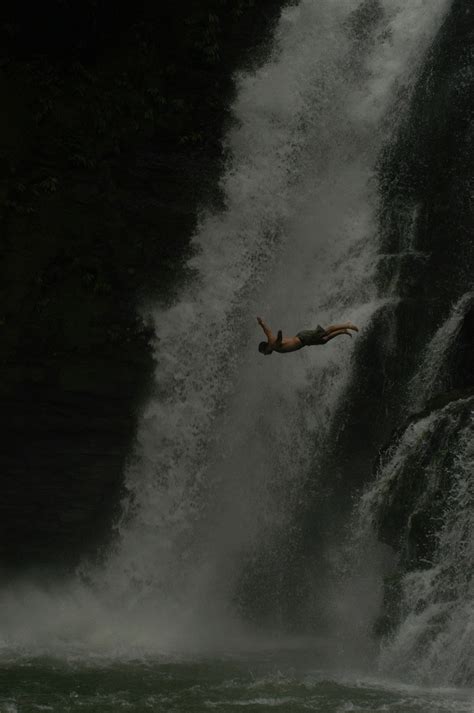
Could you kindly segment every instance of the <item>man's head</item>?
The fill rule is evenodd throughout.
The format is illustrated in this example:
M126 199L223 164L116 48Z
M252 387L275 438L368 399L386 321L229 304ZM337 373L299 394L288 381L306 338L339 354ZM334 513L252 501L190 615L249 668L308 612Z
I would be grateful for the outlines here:
M262 341L261 343L260 341L258 348L259 352L263 354L264 355L268 355L272 353L272 351L269 346L268 342L264 341Z

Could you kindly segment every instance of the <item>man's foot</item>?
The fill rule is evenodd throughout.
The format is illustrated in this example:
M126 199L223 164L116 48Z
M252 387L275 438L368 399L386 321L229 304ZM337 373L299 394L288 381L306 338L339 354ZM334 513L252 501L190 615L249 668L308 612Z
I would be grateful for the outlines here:
M346 325L346 328L349 329L354 330L352 331L358 332L359 330L359 328L357 326L350 322L349 321Z

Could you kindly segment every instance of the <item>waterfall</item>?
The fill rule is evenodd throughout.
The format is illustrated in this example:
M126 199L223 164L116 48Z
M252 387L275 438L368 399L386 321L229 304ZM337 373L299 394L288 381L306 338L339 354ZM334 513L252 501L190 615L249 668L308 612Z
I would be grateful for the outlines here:
M450 3L446 0L304 0L283 10L269 59L257 70L237 76L232 125L224 142L228 159L220 182L225 207L219 212L203 211L192 244L188 281L175 304L146 307L143 316L155 326L156 382L140 421L135 447L125 477L124 515L117 526L116 541L101 567L86 563L70 585L45 592L23 588L2 594L0 634L6 645L18 640L26 646L74 641L121 651L136 646L151 650L226 644L245 629L234 595L244 568L266 548L276 548L283 562L291 553L291 525L305 496L304 485L326 446L331 423L353 372L352 352L383 302L376 287L378 195L376 181L376 164L380 148L390 140L409 102L422 60ZM361 337L336 340L327 345L265 360L256 350L261 337L255 317L260 314L287 334L348 318L361 326ZM446 546L453 539L446 514Z
M233 126L226 139L229 161L221 182L226 206L222 213L203 214L189 267L195 275L172 308L152 308L150 316L156 328L156 393L144 413L134 461L127 474L130 503L115 554L109 559L106 580L127 598L131 580L137 585L141 607L151 606L165 616L205 628L228 608L239 573L247 560L287 529L303 495L301 490L318 448L323 449L328 426L351 372L351 343L333 343L327 348L263 360L255 349L260 337L254 318L259 312L284 332L347 318L366 326L380 304L374 283L377 197L373 170L380 146L390 138L417 78L416 69L446 7L446 2L365 2L355 9L353 2L304 2L283 12L269 61L255 73L239 76ZM360 13L364 13L364 32L360 30Z

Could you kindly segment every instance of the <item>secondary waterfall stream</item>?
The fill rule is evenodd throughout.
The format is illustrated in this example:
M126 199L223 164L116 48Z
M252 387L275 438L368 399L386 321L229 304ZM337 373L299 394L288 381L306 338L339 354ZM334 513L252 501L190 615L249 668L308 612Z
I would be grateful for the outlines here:
M356 511L359 560L365 558L367 550L382 522L393 518L396 523L401 510L407 507L409 515L406 525L399 528L399 548L407 559L413 559L417 519L438 500L443 481L450 480L449 498L440 505L433 557L422 560L422 566L412 567L395 585L395 596L401 603L401 624L382 649L380 664L383 669L406 677L416 671L419 677L464 682L472 679L474 658L473 618L474 588L474 484L472 478L474 471L474 394L464 398L454 398L443 406L432 406L429 412L409 424L382 460L375 480L360 500ZM459 330L463 315L472 303L474 293L468 292L457 302L428 345L411 385L416 395L435 396L441 374L448 372L446 365L455 332ZM410 502L404 506L401 502L404 492L410 492Z
M136 447L125 475L127 495L114 546L101 565L84 563L76 580L46 592L24 583L14 584L1 595L0 636L5 646L54 647L70 643L120 653L133 648L147 651L198 650L249 641L251 627L242 614L236 595L245 569L269 550L284 562L291 558L292 528L313 468L327 448L332 421L345 396L354 368L353 351L381 307L398 299L397 293L381 294L376 284L379 197L376 172L380 150L393 138L408 105L424 58L450 4L449 0L304 0L283 10L269 57L261 67L237 76L232 126L225 139L227 158L221 181L224 208L218 212L203 210L193 242L188 281L173 305L148 305L142 312L155 328L156 379L138 428ZM260 337L256 314L287 333L349 319L362 327L354 340L344 338L288 356L263 359L256 350ZM467 496L462 475L465 461L456 469L456 486L438 545L439 566L404 587L405 600L435 577L460 528L449 519L458 506L464 508ZM436 414L401 438L400 449L417 449L419 432L445 416ZM406 628L400 631L395 653L382 652L382 660L401 661L408 646ZM375 621L382 595L379 572L367 617ZM391 460L376 485L376 493L397 471ZM468 431L461 431L456 448L468 458ZM455 329L462 302L444 331ZM452 637L464 625L454 621Z

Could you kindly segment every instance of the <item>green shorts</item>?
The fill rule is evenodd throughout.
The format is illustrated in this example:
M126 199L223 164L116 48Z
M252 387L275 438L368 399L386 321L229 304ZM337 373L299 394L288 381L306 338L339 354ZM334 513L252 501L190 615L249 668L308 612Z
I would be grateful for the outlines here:
M319 324L316 329L312 330L305 330L298 332L296 336L298 337L304 346L318 345L322 345L326 344L325 338L327 337L326 332Z

